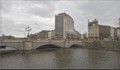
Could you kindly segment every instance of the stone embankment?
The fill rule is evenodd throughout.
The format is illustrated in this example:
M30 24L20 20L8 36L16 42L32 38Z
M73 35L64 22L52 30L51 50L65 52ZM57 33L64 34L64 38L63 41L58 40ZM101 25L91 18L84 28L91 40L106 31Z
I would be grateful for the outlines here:
M95 41L91 42L85 42L84 48L88 48L101 49L109 50L120 51L120 41Z

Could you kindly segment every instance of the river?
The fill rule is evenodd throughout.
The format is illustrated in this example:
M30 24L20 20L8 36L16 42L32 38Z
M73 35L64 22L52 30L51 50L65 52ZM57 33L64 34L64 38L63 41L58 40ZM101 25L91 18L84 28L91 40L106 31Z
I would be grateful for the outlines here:
M58 48L60 49L46 50L40 50L24 51L16 51L0 53L1 57L0 55L0 69L120 69L120 52L104 50L94 49L75 48Z

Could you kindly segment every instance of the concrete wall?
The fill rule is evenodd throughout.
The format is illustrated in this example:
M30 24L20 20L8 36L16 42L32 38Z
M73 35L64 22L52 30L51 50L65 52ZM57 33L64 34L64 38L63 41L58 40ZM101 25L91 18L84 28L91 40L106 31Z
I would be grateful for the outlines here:
M68 41L68 45L65 46L67 47L71 47L73 45L78 45L83 46L83 45L82 41Z
M8 41L4 42L6 41L2 42L2 45L15 48L19 50L28 50L35 49L41 46L50 44L55 45L59 47L67 47L65 48L71 47L71 46L76 44L82 46L83 45L82 41L75 41L61 40L55 40L57 41L52 40L40 41L35 41L28 40L24 41L16 41L18 42L14 41ZM0 44L1 44L1 43L0 42Z
M22 42L2 42L2 45L5 46L11 47L17 49L18 50L22 50L24 47L24 43ZM0 42L0 44L1 44L1 43Z
M100 42L102 46L102 47L106 47L113 48L120 48L120 41L102 41Z
M120 48L120 41L96 41L92 42L85 42L85 46L90 47L97 47L110 48Z
M97 41L91 42L93 41L90 42L76 41L60 40L55 40L57 41L53 40L39 41L34 41L28 40L24 41L8 41L4 42L6 41L2 42L2 45L10 47L15 48L19 50L24 50L22 49L27 50L35 49L41 46L51 44L61 47L65 47L68 48L72 46L73 45L77 45L75 44L82 46L86 47L84 46L90 47L96 47L111 48L120 48L120 41ZM1 41L0 44L1 46Z

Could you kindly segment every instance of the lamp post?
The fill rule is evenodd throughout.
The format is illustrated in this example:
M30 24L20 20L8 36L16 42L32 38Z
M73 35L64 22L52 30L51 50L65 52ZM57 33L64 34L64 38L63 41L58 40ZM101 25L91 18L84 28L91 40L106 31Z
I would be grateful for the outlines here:
M28 32L27 37L29 37L29 34L31 30L31 29L28 25L28 27L24 29Z

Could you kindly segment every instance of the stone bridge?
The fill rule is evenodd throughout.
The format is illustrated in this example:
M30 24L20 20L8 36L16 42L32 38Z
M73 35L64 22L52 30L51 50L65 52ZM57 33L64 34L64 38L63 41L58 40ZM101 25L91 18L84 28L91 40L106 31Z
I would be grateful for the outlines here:
M15 48L19 50L30 50L35 49L44 45L52 44L53 45L61 47L67 47L65 48L70 47L73 45L78 45L83 46L83 45L82 41L68 40L70 41L66 40L41 40L43 41L37 40L32 40L34 41L30 40L19 40L21 41L13 40L5 40L7 41L2 41L0 44L0 45L10 47Z

